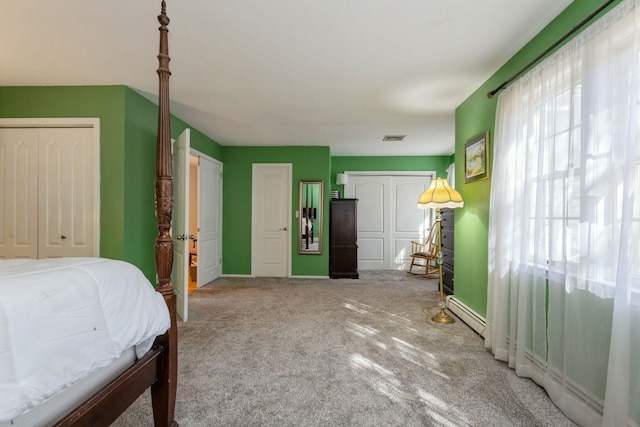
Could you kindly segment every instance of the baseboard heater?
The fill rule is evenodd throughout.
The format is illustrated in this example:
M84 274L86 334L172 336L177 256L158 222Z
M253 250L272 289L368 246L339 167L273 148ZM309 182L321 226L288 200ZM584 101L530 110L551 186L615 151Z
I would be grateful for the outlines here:
M479 335L484 337L484 333L486 324L486 319L460 301L453 295L446 296L446 305L448 309L479 334Z

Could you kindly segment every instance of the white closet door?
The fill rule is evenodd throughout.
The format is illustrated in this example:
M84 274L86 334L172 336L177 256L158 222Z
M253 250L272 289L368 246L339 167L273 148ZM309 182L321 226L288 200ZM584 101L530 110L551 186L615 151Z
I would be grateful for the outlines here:
M0 258L37 258L38 180L38 130L26 128L0 128Z
M424 241L432 222L432 210L418 209L416 205L419 197L430 184L431 178L407 176L393 176L391 185L392 203L391 232L393 238L390 242L391 248L391 269L407 269L411 261L411 240Z
M93 128L43 128L39 130L39 202L40 210L39 217L38 258L60 257L94 256L95 239L94 220L95 184Z
M350 189L349 196L358 199L357 206L357 233L358 255L358 270L376 270L391 269L389 259L390 254L389 241L391 237L390 228L390 188L391 183L390 177L382 176L349 176L348 181Z
M369 270L406 269L410 260L411 240L423 241L426 232L430 227L432 215L431 210L417 209L416 204L420 195L430 184L430 175L379 175L365 173L361 175L348 175L348 183L345 189L345 197L358 199L357 217L358 255L358 270Z

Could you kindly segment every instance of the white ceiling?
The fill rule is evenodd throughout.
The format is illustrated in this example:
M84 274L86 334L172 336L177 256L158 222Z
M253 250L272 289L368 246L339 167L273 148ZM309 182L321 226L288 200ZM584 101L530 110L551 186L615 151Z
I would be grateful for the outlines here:
M332 155L447 155L454 151L454 109L572 1L563 0L168 0L169 34L171 112L223 145L309 145L330 146ZM159 0L11 0L3 3L0 19L0 85L128 85L155 102L158 88L157 65ZM383 136L391 134L408 135L403 142L382 142Z

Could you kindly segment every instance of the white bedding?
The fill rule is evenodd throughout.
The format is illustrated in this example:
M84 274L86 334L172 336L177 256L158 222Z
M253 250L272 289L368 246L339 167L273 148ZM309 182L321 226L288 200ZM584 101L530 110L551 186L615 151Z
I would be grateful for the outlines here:
M126 349L135 345L138 358L149 350L155 337L167 331L170 325L169 313L163 298L136 267L125 262L96 258L61 258L40 260L0 260L0 422L9 420L41 403L97 369L113 362Z

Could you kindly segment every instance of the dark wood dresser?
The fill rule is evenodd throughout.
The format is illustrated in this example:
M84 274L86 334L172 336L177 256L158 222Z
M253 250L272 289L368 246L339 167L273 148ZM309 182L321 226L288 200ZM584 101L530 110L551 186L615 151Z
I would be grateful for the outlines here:
M329 254L329 273L331 278L349 278L358 279L357 262L357 199L332 199L330 206Z
M442 266L443 278L443 287L445 294L450 295L454 293L454 209L441 209L441 222L442 244L443 262Z

